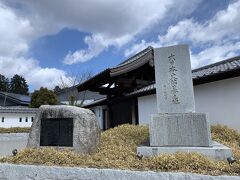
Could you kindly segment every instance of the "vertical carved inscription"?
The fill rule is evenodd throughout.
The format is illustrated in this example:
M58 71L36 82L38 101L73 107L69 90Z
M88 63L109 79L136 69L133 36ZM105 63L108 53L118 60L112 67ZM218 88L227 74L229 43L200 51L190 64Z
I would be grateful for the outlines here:
M167 99L167 86L165 84L163 87L164 93L164 97L166 101Z
M175 65L175 59L176 61L175 54L171 53L169 57L168 55L169 69L168 69L170 80L169 78L170 82L170 86L171 98L172 103L177 104L179 104L180 103L178 93L179 92L178 89L178 78L176 72L178 71Z

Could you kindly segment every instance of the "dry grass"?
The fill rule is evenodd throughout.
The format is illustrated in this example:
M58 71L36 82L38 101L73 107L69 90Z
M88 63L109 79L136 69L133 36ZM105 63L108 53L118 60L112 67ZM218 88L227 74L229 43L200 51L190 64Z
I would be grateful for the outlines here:
M24 127L19 127L5 128L0 127L0 133L28 133L30 130L30 128Z
M238 161L231 166L225 161L217 161L196 153L187 154L189 153L164 154L154 157L139 159L136 155L136 149L139 144L148 138L148 130L147 126L122 125L120 126L103 132L101 136L101 145L97 153L85 155L80 155L70 151L58 151L52 148L30 149L26 149L22 151L15 157L11 156L0 159L0 162L6 162L13 163L54 165L63 166L96 167L94 168L113 168L137 170L171 171L176 172L187 172L217 175L223 174L240 175L240 162ZM233 149L235 159L240 159L240 151L239 146L240 138L240 134L233 130L223 126L214 126L212 129L212 133L213 139L229 146Z

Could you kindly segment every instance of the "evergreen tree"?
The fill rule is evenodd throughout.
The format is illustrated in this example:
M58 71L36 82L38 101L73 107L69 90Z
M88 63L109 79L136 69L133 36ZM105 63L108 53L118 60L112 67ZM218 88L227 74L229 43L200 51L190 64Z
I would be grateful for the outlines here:
M7 92L9 88L9 82L8 78L7 78L3 75L0 74L0 91L2 91Z
M49 90L46 88L41 87L40 90L35 90L31 97L31 102L30 106L34 108L37 108L41 106L42 105L56 105L58 102L57 97L53 91Z
M29 90L28 87L26 80L21 76L20 76L16 74L17 75L15 75L11 78L10 85L10 92L18 94L28 95L29 94L28 91Z

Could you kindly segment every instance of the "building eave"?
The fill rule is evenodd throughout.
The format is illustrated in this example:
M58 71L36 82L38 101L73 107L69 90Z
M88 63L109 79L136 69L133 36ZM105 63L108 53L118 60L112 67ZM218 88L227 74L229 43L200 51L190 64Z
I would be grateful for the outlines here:
M10 96L8 93L0 92L0 96L5 97L6 95L6 99L11 100L9 101L15 102L22 105L26 105L26 106L30 104L30 101L23 101L14 97Z
M240 68L236 69L223 72L221 72L214 74L193 79L193 85L197 85L213 82L222 80L236 77L240 76Z
M148 47L115 67L107 69L82 84L78 86L78 91L82 91L87 89L91 90L91 87L96 91L100 92L101 88L98 86L109 83L109 86L115 82L121 75L126 76L133 72L139 68L143 67L147 63L153 67L154 67L154 56L153 54L154 50L152 47ZM235 57L231 58L215 63L205 66L192 70L193 85L198 85L226 79L232 78L240 76L240 55ZM139 87L137 91L131 92L122 90L122 95L130 96L134 96L152 94L156 92L155 88L146 89L145 87ZM110 90L105 88L105 92ZM95 90L94 87L98 87Z
M148 48L138 54L133 57L131 57L135 59L131 61L129 60L131 62L121 64L114 68L111 68L110 71L110 76L113 77L129 72L138 68L146 64L147 62L148 64L150 60L153 60L153 48L149 47Z
M86 104L81 107L85 108L89 108L97 106L100 106L106 104L107 98L101 98L103 99L98 99L93 101L93 102Z
M153 60L153 48L149 46L149 47L140 52L133 56L128 59L122 63L113 68L109 68L101 72L88 80L77 86L77 88L79 92L89 89L94 86L102 85L111 81L111 78L121 75L139 68L140 67L144 65L150 61Z
M107 69L94 76L88 80L77 86L77 88L78 92L79 92L89 89L89 87L94 86L100 82L102 81L106 81L106 80L110 79L110 69Z

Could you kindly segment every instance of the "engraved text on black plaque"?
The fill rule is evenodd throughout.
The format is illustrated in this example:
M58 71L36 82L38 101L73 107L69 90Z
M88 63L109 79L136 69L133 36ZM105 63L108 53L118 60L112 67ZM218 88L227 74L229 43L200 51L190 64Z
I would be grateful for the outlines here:
M50 118L48 119L42 119L41 122L40 141L40 146L63 146L72 147L73 145L73 118Z

